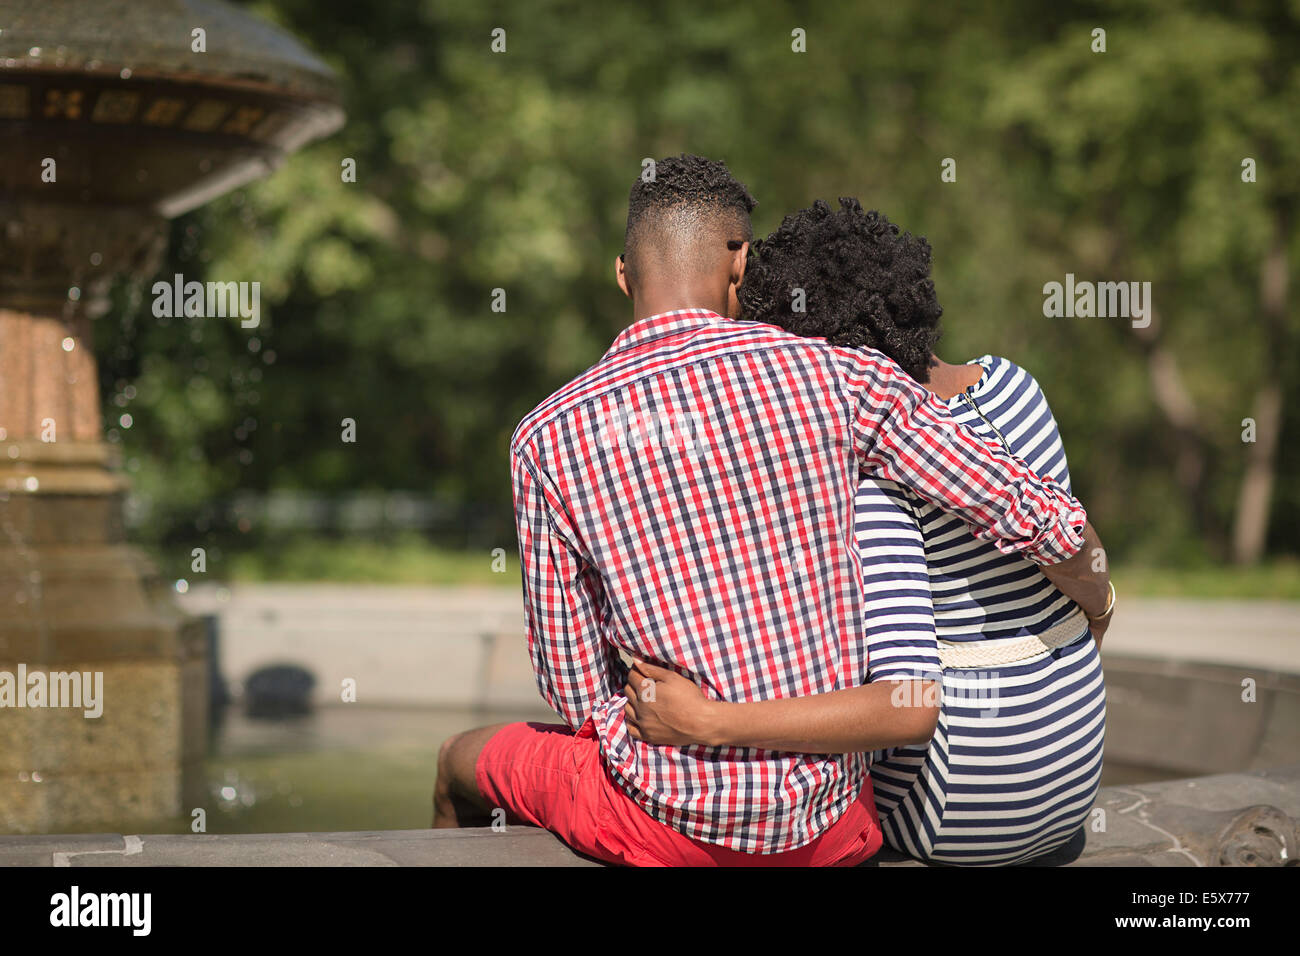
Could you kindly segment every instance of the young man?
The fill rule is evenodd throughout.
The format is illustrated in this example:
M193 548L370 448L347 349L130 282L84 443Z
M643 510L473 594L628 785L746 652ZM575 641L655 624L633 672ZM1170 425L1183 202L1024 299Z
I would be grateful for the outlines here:
M620 649L692 677L713 697L735 701L806 695L866 682L860 561L853 545L852 500L861 470L895 480L963 518L977 535L1046 565L1078 553L1087 516L1076 499L952 422L947 412L894 363L878 353L839 348L768 326L729 319L747 260L753 199L720 163L685 155L658 162L652 182L637 181L631 192L625 251L615 264L618 284L633 301L634 320L597 364L538 406L518 427L510 446L529 645L540 690L565 725L510 724L470 731L444 743L439 759L434 826L465 825L503 807L509 818L547 827L579 851L606 861L650 865L846 865L870 858L881 841L863 754L810 755L748 749L650 746L631 738L624 721Z

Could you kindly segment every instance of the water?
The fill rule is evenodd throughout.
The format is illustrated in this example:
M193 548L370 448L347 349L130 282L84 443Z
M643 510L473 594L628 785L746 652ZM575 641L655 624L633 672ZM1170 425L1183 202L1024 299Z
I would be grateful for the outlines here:
M430 825L437 750L442 741L456 732L488 724L518 720L556 721L556 717L539 704L536 708L496 711L334 707L320 709L308 716L274 721L250 719L233 707L214 734L212 751L205 764L206 799L206 833L239 833L420 829ZM192 829L189 810L182 819L110 823L87 829L112 832L179 833ZM1179 776L1146 767L1108 762L1103 773L1103 785L1141 783Z
M215 735L213 751L206 764L210 805L207 833L230 833L417 829L429 826L438 747L450 735L477 726L515 720L556 720L541 705L533 709L489 712L485 711L331 707L303 717L274 721L248 719L233 708Z

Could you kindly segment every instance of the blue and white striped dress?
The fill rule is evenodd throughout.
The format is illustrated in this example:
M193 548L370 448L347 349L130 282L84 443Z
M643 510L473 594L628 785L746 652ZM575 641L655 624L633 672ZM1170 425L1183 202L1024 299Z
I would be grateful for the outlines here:
M855 531L863 562L870 680L942 679L943 699L936 733L928 745L891 749L873 754L871 776L886 843L900 851L933 862L969 865L1013 864L1035 858L1066 843L1085 820L1097 793L1101 773L1105 715L1105 694L1099 655L1084 622L1079 636L1065 645L1009 665L979 668L941 668L937 641L960 643L1035 635L1081 612L1029 560L1000 553L992 544L977 540L961 521L892 482L864 478L855 501ZM979 383L947 402L954 418L991 442L1005 445L1037 472L1070 487L1067 463L1056 423L1036 380L1007 359L984 356L976 361L985 369Z

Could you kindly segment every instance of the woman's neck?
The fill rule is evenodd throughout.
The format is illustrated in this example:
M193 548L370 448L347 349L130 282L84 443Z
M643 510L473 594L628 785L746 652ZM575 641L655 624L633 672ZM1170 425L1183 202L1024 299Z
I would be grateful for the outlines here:
M978 383L984 371L980 365L952 365L932 356L930 371L930 380L925 386L939 398L945 401Z

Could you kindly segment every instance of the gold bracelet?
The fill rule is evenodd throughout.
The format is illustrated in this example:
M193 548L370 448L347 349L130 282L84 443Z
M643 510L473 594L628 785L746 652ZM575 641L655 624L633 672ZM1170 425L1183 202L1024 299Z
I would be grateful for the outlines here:
M1100 615L1088 618L1090 622L1100 622L1105 620L1111 616L1114 610L1116 602L1116 590L1112 580L1109 583L1109 599L1107 607Z

